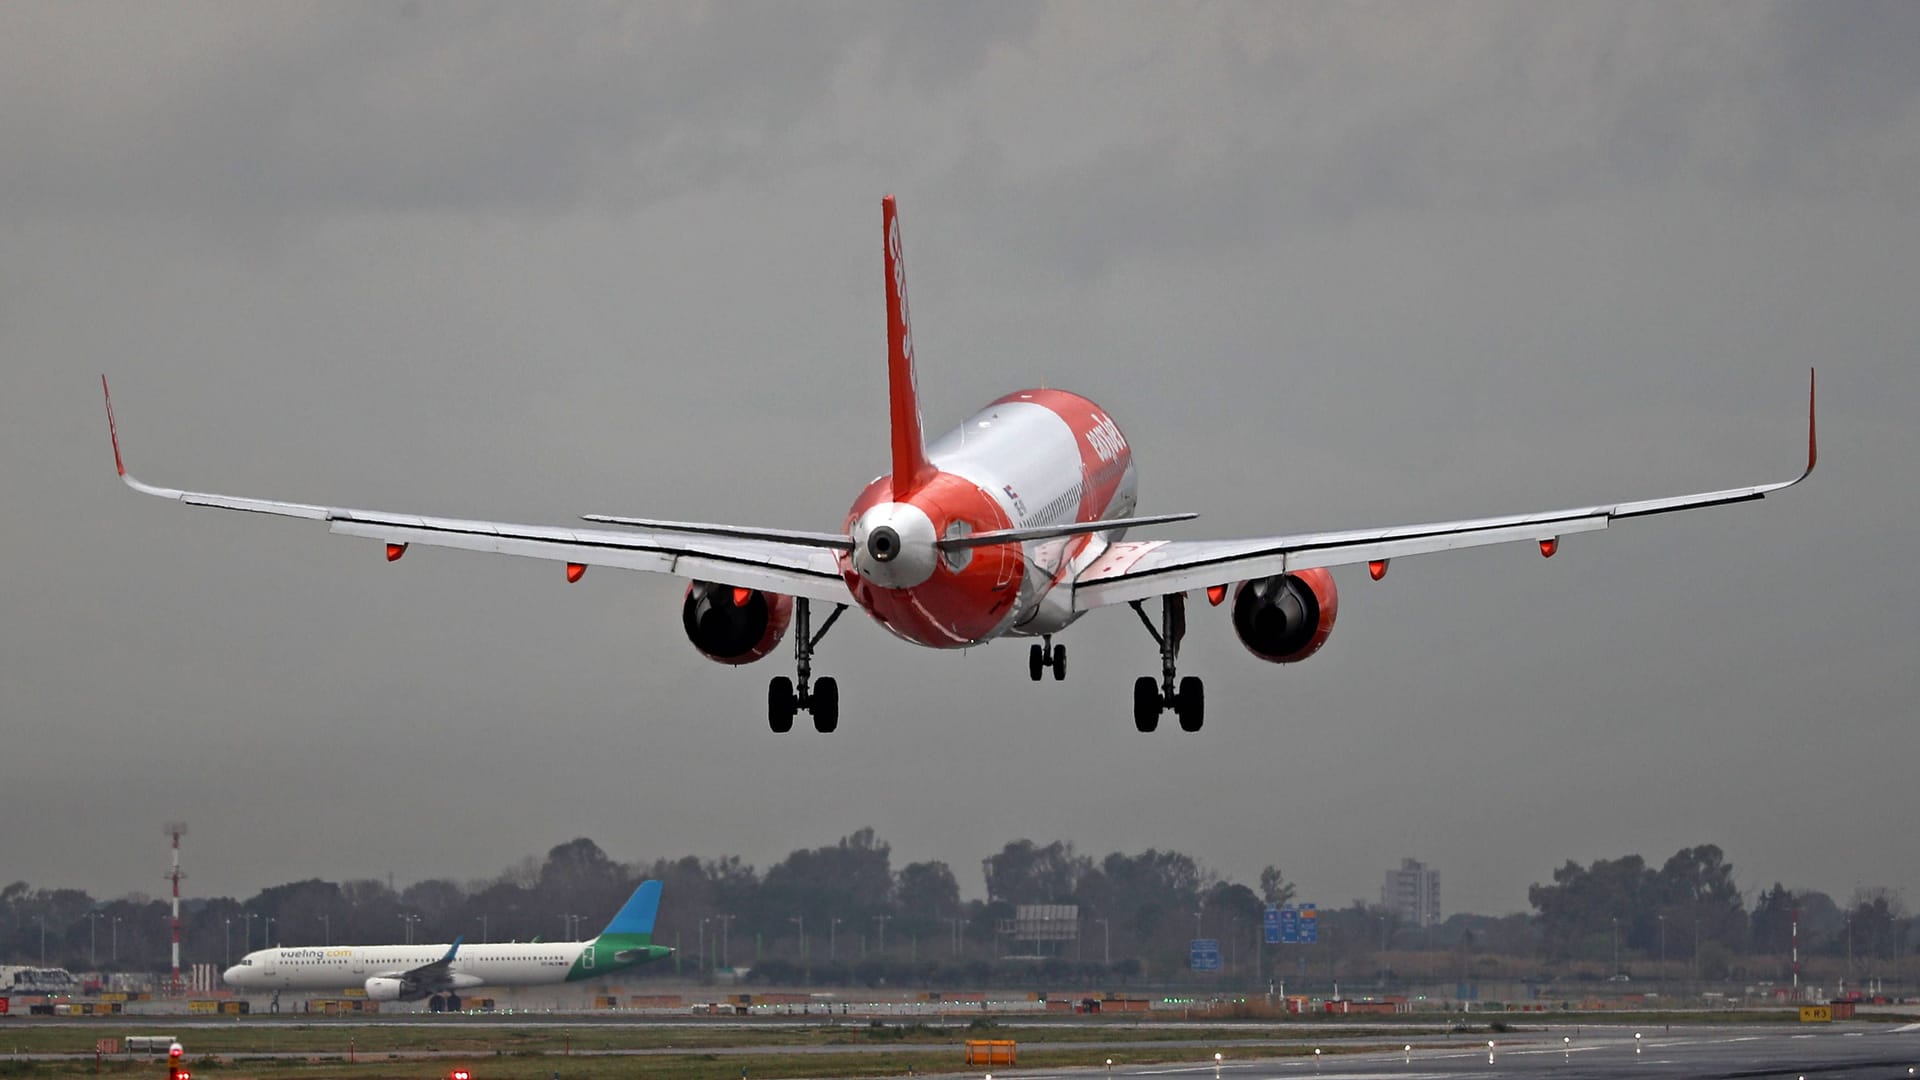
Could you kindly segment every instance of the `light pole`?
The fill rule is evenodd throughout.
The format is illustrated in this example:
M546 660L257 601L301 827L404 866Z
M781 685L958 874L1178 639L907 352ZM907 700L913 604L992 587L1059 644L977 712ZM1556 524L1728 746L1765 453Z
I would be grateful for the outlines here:
M1697 983L1699 976L1698 960L1699 956L1698 950L1699 942L1699 920L1697 916L1693 921L1692 956L1692 977Z
M1659 929L1660 961L1664 978L1664 966L1666 962L1666 937L1665 933L1666 917L1664 913L1657 914Z
M829 964L833 967L837 962L837 927L843 920L839 917L831 917L829 931ZM803 937L804 932L802 928Z
M698 954L696 962L696 976L705 962L706 937L705 930L710 918L702 916L698 923L697 944Z
M318 916L323 924L323 945L330 945L330 915L326 914L322 914Z
M1612 969L1610 976L1619 974L1618 953L1618 917L1610 917L1612 932Z
M224 916L223 921L223 935L224 939L223 954L223 967L231 967L231 947L230 942L231 916Z
M259 917L256 913L243 911L244 923L244 939L243 947L245 951L252 951L251 925L254 920ZM116 917L115 923L119 922Z
M489 931L489 916L485 912L477 916L477 921L481 922L482 926L482 938L484 944L490 942Z
M807 944L804 926L804 915L789 916L789 921L796 924L799 941L799 950L803 963L807 953ZM832 944L830 927L830 958Z
M1103 963L1105 967L1111 968L1110 929L1110 919L1102 917L1095 920L1103 927Z
M37 916L40 927L40 966L46 967L46 920L44 915Z
M961 929L964 920L956 917L944 919L951 925L951 948L950 952L953 957L957 957L960 951Z
M406 943L410 945L414 944L416 923L421 920L422 916L418 914L404 913L399 916L406 926Z
M117 929L122 917L114 916L111 921L110 927L111 949L110 960L117 968Z
M88 912L86 916L89 920L89 967L97 971L97 950L96 946L97 932L97 920L106 917L102 912Z
M872 917L878 927L876 952L884 955L885 947L884 933L886 922L893 916L886 914L879 914Z
M730 956L730 925L735 916L731 914L722 914L714 916L721 924L721 954L720 965L723 969L731 971Z

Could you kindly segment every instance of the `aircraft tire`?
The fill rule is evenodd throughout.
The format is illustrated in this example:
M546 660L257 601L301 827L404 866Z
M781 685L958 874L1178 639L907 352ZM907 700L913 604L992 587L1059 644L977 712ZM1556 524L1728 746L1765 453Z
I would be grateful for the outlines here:
M1182 731L1195 732L1201 729L1204 721L1204 684L1200 678L1192 676L1181 678L1175 709Z
M1051 665L1055 682L1064 680L1066 669L1066 652L1064 644L1056 644L1053 648Z
M816 731L823 734L835 732L839 717L839 697L837 681L834 677L827 676L819 679L815 684L810 709Z
M785 676L776 676L769 682L768 699L768 712L770 729L775 733L786 733L792 730L797 705L792 680Z
M1141 676L1134 683L1134 720L1138 731L1145 733L1156 731L1162 709L1158 682L1152 676Z
M1037 643L1030 645L1029 656L1029 672L1031 681L1037 682L1042 680L1042 670L1045 660L1042 646Z
M445 1011L451 1013L460 1011L462 1006L462 1002L459 995L450 993L446 997Z

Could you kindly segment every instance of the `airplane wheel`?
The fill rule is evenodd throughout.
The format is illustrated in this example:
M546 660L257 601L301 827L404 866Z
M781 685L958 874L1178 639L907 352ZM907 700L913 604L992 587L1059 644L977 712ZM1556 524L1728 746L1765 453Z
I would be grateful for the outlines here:
M797 704L791 679L785 676L776 676L770 682L768 692L768 712L770 729L776 733L788 733L793 725Z
M456 994L449 994L446 998L445 1012L460 1012L462 1005L461 998Z
M1175 705L1175 709L1182 731L1195 732L1201 729L1204 719L1204 688L1201 678L1189 676L1181 679Z
M430 997L428 1003L429 1012L434 1013L445 1012L445 1000L443 996L437 994Z
M1032 681L1041 681L1045 658L1041 644L1035 643L1030 646L1029 657L1029 674Z
M830 676L821 678L815 683L810 709L816 731L820 733L832 733L837 729L839 706L839 696L836 678Z
M1134 718L1137 730L1141 732L1153 732L1157 727L1162 709L1159 686L1156 680L1150 676L1142 676L1137 679L1134 685Z
M1064 679L1066 671L1066 647L1062 644L1053 646L1052 663L1054 681L1060 681Z

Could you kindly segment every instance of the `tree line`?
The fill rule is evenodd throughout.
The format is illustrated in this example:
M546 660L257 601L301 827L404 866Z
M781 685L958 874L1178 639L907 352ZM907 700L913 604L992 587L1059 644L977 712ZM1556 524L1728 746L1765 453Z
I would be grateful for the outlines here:
M1062 841L1015 840L981 861L987 897L963 902L953 868L938 860L893 867L890 847L868 827L821 847L796 850L761 873L735 856L618 862L583 837L521 860L493 878L463 883L437 877L396 889L382 879L304 880L268 887L251 897L182 900L182 962L227 964L266 945L576 939L594 936L642 879L660 879L666 888L654 940L680 949L673 964L641 970L653 976L747 969L749 980L785 984L1021 984L1035 979L1169 982L1186 979L1190 939L1218 939L1227 980L1244 983L1288 977L1416 977L1441 971L1432 954L1512 959L1506 971L1656 972L1673 975L1766 977L1779 969L1797 912L1802 955L1845 957L1851 969L1913 955L1919 936L1897 893L1864 888L1843 903L1814 890L1762 889L1750 909L1720 848L1710 844L1681 849L1656 869L1639 855L1564 865L1528 891L1532 912L1498 917L1458 913L1435 927L1409 927L1379 903L1321 904L1319 945L1271 947L1260 944L1265 907L1304 899L1276 866L1265 867L1254 885L1232 882L1184 853L1155 849L1094 859ZM77 889L36 889L19 881L0 889L0 953L5 962L92 971L153 972L168 966L168 902L136 894L103 902ZM1014 919L1020 905L1078 905L1077 932L1025 940Z

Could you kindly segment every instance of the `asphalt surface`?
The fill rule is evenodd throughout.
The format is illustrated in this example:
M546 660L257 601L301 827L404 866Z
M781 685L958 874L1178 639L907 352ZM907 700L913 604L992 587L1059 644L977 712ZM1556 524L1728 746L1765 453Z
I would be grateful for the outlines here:
M1613 1078L1777 1078L1817 1080L1920 1078L1920 1025L1837 1024L1810 1030L1796 1027L1758 1028L1752 1025L1688 1026L1679 1032L1634 1032L1630 1027L1553 1027L1491 1038L1458 1034L1411 1037L1403 1050L1359 1053L1330 1052L1358 1038L1375 1045L1392 1037L1371 1038L1347 1025L1322 1056L1260 1057L1274 1048L1235 1042L1220 1048L1220 1063L1211 1062L1214 1045L1198 1041L1152 1044L1157 1051L1179 1046L1194 1049L1195 1062L1068 1069L993 1069L992 1073L1007 1080L1102 1080L1109 1075L1116 1078L1176 1077L1191 1080L1265 1080L1269 1078L1324 1078L1328 1080L1416 1080L1455 1077L1579 1080ZM696 1052L723 1056L740 1053L809 1055L823 1053L897 1052L912 1046L753 1046L753 1030L741 1030L741 1044L731 1048L702 1047ZM1003 1032L1019 1039L1021 1050L1079 1049L1095 1060L1109 1051L1097 1046L1048 1042ZM687 1049L602 1052L620 1055L684 1054ZM0 1055L0 1060L69 1058L69 1054ZM174 1024L191 1055L191 1031L201 1023ZM989 1070L978 1069L944 1076L980 1078ZM311 1052L247 1056L305 1058ZM442 1057L446 1054L411 1052L396 1057ZM509 1023L501 1027L547 1026L546 1022ZM1122 1059L1128 1048L1117 1044L1109 1052ZM1289 1039L1289 1050L1303 1045Z

